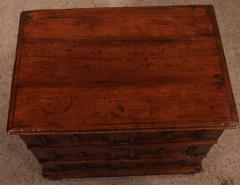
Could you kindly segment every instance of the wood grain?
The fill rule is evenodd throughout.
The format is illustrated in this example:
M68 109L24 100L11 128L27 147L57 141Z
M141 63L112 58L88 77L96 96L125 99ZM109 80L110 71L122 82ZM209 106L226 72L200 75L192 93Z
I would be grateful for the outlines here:
M238 123L238 119L219 33L212 6L173 6L166 7L112 8L60 10L44 10L23 12L21 15L15 69L13 82L8 127L8 133L29 134L54 133L75 133L106 131L119 131L151 129L216 129L233 128Z
M40 10L22 12L20 19L18 39L7 130L9 134L19 134L33 154L38 160L42 166L44 177L54 179L70 177L115 176L183 173L187 174L200 172L202 160L226 128L232 128L237 125L238 119L222 45L214 11L212 6L172 6L166 7L100 8L96 9Z

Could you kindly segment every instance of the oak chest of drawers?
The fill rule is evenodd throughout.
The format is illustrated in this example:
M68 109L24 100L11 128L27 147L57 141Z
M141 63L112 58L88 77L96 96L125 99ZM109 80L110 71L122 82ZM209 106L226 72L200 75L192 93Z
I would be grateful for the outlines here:
M233 128L238 124L238 119L214 11L212 6L172 6L167 7L103 8L93 9L47 10L28 11L21 14L10 106L8 128L8 134L18 134L23 140L42 166L44 176L53 179L68 177L112 176L159 174L172 174L176 173L187 174L201 171L201 162L223 131L228 128Z

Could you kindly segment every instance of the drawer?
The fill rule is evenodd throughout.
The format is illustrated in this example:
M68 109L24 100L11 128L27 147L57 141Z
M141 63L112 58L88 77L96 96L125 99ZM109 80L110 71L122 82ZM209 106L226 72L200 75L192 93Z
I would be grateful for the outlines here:
M113 133L99 134L84 134L62 135L38 135L40 136L22 135L22 138L28 146L71 146L94 145L111 145L134 144L158 143L178 142L187 141L197 141L207 139L215 139L219 137L224 130L195 130L193 131L179 131L159 132L161 131L155 132L143 132L123 133L111 134Z
M159 144L137 145L133 145L111 146L113 147L105 146L95 146L73 147L32 147L30 148L33 153L38 159L39 161L56 160L64 161L67 160L80 160L84 161L95 160L108 160L131 159L136 159L155 158L159 158L168 157L175 158L182 155L189 156L193 156L207 153L215 142L216 141L209 141L189 142L175 143Z
M44 171L55 171L76 170L90 170L99 169L97 170L104 169L121 169L142 168L147 168L164 167L185 166L198 166L202 163L201 162L204 157L203 155L199 155L188 159L153 159L131 160L117 160L109 162L110 161L93 161L89 162L75 161L51 161L43 162L41 163Z
M81 177L116 176L146 175L169 174L190 174L200 172L201 168L201 164L202 156L194 157L190 159L184 160L138 160L124 161L104 162L100 162L84 163L75 161L67 162L59 162L51 161L42 163L43 169L43 176L47 178L54 179L59 179L67 177Z
M197 166L176 166L172 167L164 166L151 168L147 167L135 168L120 168L114 169L108 168L104 168L84 170L73 169L58 171L48 171L43 169L43 176L46 178L56 180L66 178L74 178L81 177L79 178L90 177L107 177L126 176L130 176L151 175L156 175L177 174L191 174L198 173L202 170L201 165Z

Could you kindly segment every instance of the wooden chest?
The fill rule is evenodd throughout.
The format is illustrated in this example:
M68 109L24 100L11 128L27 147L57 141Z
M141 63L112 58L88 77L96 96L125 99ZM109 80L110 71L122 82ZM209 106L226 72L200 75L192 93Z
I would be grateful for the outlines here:
M8 126L7 130L9 134L19 134L23 140L42 166L44 176L53 179L68 177L112 176L159 174L172 174L176 173L187 174L201 171L201 162L223 131L227 128L233 128L238 124L238 119L223 51L214 11L212 6L172 6L167 7L104 8L90 9L48 10L27 11L21 14L10 106Z

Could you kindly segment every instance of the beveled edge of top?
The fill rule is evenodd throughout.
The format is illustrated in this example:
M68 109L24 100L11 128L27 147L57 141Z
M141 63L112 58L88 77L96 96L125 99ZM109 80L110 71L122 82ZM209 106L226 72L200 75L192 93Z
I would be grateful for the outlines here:
M200 129L198 130L205 129L221 129L234 128L239 127L239 118L236 107L232 90L230 79L228 72L224 51L218 26L214 8L213 5L175 5L171 6L151 6L145 7L147 6L133 7L110 7L88 8L74 8L75 10L88 9L122 9L126 8L130 9L153 8L159 8L159 9L175 7L203 7L208 9L210 19L213 25L216 41L217 39L218 48L220 56L221 64L220 62L222 74L224 78L225 86L227 92L229 103L231 106L231 115L232 119L226 122L226 121L222 123L218 126L210 126L212 125L206 126L186 127L174 127L152 128L134 129L134 131L149 130L147 131L160 130L166 131L175 130L187 130ZM16 92L17 88L16 81L18 78L19 73L18 69L20 64L19 63L21 55L22 37L22 30L24 25L24 21L28 16L27 14L32 12L55 11L60 11L73 10L71 9L44 9L40 10L30 10L21 12L19 23L18 38L17 42L15 62L14 65L12 82L11 87L10 103L9 110L7 126L7 134L19 134L23 135L32 134L63 134L90 133L113 132L127 132L132 129L110 130L85 130L87 131L79 130L63 130L56 128L39 129L37 128L20 128L14 124L14 116L16 100Z

